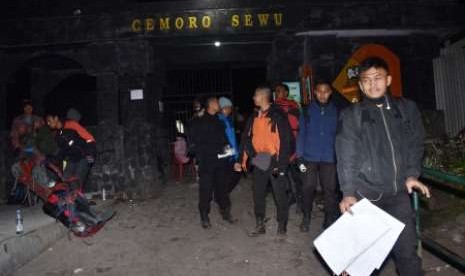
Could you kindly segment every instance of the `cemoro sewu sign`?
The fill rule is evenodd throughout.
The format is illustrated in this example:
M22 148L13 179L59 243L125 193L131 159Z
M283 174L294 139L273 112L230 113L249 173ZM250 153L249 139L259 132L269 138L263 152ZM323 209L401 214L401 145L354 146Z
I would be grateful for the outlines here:
M265 11L261 10L220 10L194 11L188 11L180 13L172 14L143 15L132 19L129 24L132 32L138 34L151 35L174 34L185 34L210 33L229 32L233 33L238 32L271 32L279 30L285 22L283 12L276 10Z

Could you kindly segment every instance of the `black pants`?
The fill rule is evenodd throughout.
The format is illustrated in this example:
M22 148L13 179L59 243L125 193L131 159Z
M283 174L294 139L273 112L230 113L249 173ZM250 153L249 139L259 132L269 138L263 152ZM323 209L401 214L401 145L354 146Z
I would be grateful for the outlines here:
M224 176L225 162L227 161L221 160L210 160L212 161L201 162L199 166L199 211L203 214L208 214L210 211L210 204L213 198L222 210L229 210L231 206L229 195L229 188L224 180Z
M253 173L254 178L253 193L254 198L255 214L256 218L260 218L264 219L266 214L266 202L267 188L269 183L271 183L273 191L275 197L275 201L277 209L277 217L279 223L287 223L289 214L289 198L287 193L288 189L288 183L287 176L274 176L270 170L266 171L261 170L255 167Z
M324 197L325 224L330 224L336 220L339 213L338 210L338 196L336 176L336 165L333 163L317 163L311 162L307 164L307 172L302 174L303 184L302 188L303 196L303 212L310 215L312 211L315 194L318 181L318 177L321 185Z
M373 201L371 202L405 224L405 227L393 248L392 253L397 270L400 276L416 276L423 275L421 264L421 260L417 254L417 238L415 224L415 214L412 207L409 195L405 192L401 191L396 196L389 196L383 195L379 201Z
M82 159L78 161L68 161L64 171L63 176L65 180L71 177L77 177L77 181L74 182L70 184L70 185L72 189L76 189L80 188L83 192L85 189L85 185L90 168L90 166L87 160L86 159Z
M290 190L289 192L293 198L293 199L297 205L298 208L303 211L303 185L302 180L301 173L298 169L297 165L298 164L292 163L289 168L288 176L289 180ZM294 202L291 201L290 204L292 205Z
M238 184L240 180L241 176L241 173L235 171L234 168L235 160L229 160L225 162L224 177L224 181L227 185L228 189L228 193L231 193Z

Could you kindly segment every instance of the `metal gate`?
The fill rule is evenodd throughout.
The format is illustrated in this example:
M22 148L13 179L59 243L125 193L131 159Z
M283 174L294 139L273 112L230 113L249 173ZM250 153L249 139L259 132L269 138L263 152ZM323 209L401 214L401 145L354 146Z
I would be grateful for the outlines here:
M451 48L442 49L441 55L433 60L434 76L436 99L436 108L439 110L443 110L445 115L445 127L448 135L454 136L465 127L465 48Z
M232 86L231 69L226 66L217 66L219 67L202 68L172 69L167 72L167 85L163 95L163 102L167 126L169 130L170 140L173 141L177 132L185 132L193 115L193 101L196 99L203 101L207 98L213 96L217 97L222 96L232 97Z

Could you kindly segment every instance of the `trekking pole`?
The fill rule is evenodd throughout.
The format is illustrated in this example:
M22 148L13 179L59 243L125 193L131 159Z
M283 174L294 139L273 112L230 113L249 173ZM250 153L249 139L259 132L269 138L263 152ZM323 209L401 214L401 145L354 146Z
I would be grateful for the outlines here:
M420 225L420 218L419 203L419 199L418 192L414 191L413 194L413 205L415 213L416 227L417 241L418 245L417 249L417 253L419 257L422 257L422 244L420 234L421 236Z

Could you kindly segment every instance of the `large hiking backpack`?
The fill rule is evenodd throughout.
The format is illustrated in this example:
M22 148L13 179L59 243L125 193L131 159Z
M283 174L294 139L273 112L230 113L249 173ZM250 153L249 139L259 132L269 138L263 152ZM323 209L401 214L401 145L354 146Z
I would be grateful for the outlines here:
M287 118L288 121L290 126L292 140L291 138L291 144L290 146L291 150L291 154L290 159L291 161L295 159L296 157L296 142L299 129L299 123L300 111L298 105L293 101L289 100L285 100L279 101L279 100L274 103L281 109L281 110Z
M62 172L57 166L50 162L44 162L40 164L36 164L31 160L23 160L15 165L12 170L19 184L24 187L27 191L36 195L44 201L43 211L48 215L55 218L72 231L76 236L85 237L95 234L102 228L106 221L113 216L114 212L112 210L97 214L91 210L86 198L79 189L72 189L70 184L76 180L76 178L63 179Z
M300 111L298 105L293 101L289 100L285 100L279 101L279 100L275 102L277 106L279 106L281 109L286 115L288 119L291 129L292 133L294 136L294 138L296 138L299 127L299 123Z

